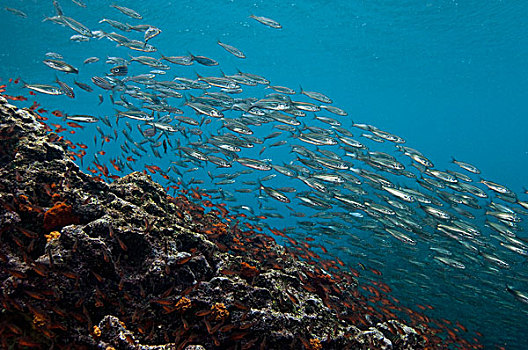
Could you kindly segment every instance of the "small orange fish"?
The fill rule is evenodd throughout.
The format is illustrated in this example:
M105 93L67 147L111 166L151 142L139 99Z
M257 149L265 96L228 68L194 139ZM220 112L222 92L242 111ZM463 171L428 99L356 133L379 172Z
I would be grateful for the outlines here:
M75 122L69 121L71 122L67 122L66 124L71 127L76 128L84 129L84 126L81 125Z
M116 160L114 159L113 159L110 161L112 165L116 171L121 171L121 168L116 164Z

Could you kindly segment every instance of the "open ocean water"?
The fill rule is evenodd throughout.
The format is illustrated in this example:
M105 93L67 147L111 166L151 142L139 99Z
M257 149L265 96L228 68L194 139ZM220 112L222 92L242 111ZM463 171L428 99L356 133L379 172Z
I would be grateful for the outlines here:
M309 237L356 270L363 266L379 270L401 304L420 311L416 304L432 306L424 312L432 318L461 322L468 330L457 335L468 340L476 336L487 348L528 349L528 274L526 260L528 253L528 193L528 136L528 64L528 2L492 1L280 1L121 1L85 0L85 9L69 0L59 1L64 14L94 31L112 32L142 41L144 32L120 30L99 21L105 18L132 25L149 24L163 31L148 41L157 52L134 51L104 37L82 42L69 40L75 30L43 19L58 15L51 1L10 0L1 2L0 84L19 77L27 84L54 84L56 76L74 89L76 97L40 95L31 97L21 84L9 84L7 94L27 96L49 111L57 110L70 115L109 116L111 128L103 123L78 123L85 128L68 127L76 133L63 132L71 142L88 145L85 156L75 162L88 171L107 166L110 174L120 176L155 165L153 177L166 187L180 182L205 189L235 212L243 213L263 227L285 228L298 241ZM215 59L219 65L180 65L161 60L171 68L151 79L168 82L176 77L197 78L237 74L238 70L267 78L273 86L289 87L297 92L290 100L329 105L300 94L300 88L325 94L349 115L341 116L323 109L314 114L335 119L368 149L351 149L340 140L347 136L307 111L291 132L274 126L287 124L272 120L255 126L250 112L224 108L223 115L247 126L263 143L235 152L239 157L262 160L262 164L305 166L293 177L274 170L255 170L235 160L236 155L211 150L210 137L231 133L244 138L244 134L221 126L228 121L196 113L188 104L206 91L199 89L177 90L190 102L174 97L143 101L128 94L123 99L151 115L145 105L164 101L203 124L195 126L161 118L168 112L155 112L155 121L187 129L163 133L157 126L122 116L116 123L115 112L127 110L109 100L119 101L124 92L118 83L110 92L92 84L91 77L104 77L115 64L104 63L109 56L127 59L128 77L155 70L130 58L141 56L186 56L190 53ZM326 189L317 191L301 179L329 173L353 175L363 182L359 185L319 181ZM64 61L79 69L78 75L59 72L43 65L47 52L60 53ZM487 195L483 199L452 184L469 183L460 175L451 181L441 177L446 169L462 173ZM184 146L226 159L233 167L221 168L185 153ZM229 96L236 99L263 98L274 90L261 85L241 87L243 91ZM357 124L369 124L407 141L399 144L385 138L373 140L361 134L376 135ZM301 140L306 133L318 139L328 135L336 145L318 145ZM144 19L133 19L111 7L112 3L136 10ZM281 23L281 30L259 23L249 15L264 16ZM385 188L414 189L412 203ZM482 172L476 175L451 162L452 157L475 166ZM245 60L228 53L217 41L239 48L246 56ZM152 85L127 81L141 92L160 94ZM124 137L123 130L137 143L146 139L137 129L157 134L138 146ZM420 154L434 164L429 170L410 156ZM344 170L327 161L335 155L347 162ZM93 92L87 92L74 85L74 80L91 85ZM293 187L280 191L290 203L280 202L272 190ZM49 123L66 125L67 121L49 114ZM363 204L359 209L343 202L343 196ZM317 198L332 208L309 204L306 199ZM27 19L3 8L14 8L26 13ZM295 145L306 147L305 154L291 152ZM390 168L396 160L408 173ZM99 62L82 64L87 57L99 57ZM433 207L450 215L441 219ZM404 154L397 146L415 148ZM265 139L277 130L283 134ZM404 234L390 234L387 228Z

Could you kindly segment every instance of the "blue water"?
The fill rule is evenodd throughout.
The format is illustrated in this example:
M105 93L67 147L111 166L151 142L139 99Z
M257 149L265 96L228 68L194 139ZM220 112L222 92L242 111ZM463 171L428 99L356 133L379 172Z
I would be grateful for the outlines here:
M172 65L165 79L172 79L175 75L195 78L195 72L204 75L234 74L236 69L264 76L273 84L321 92L334 99L334 105L347 110L347 118L320 113L340 120L349 129L353 122L370 124L404 138L407 146L417 149L434 162L436 169L461 170L450 163L451 156L478 166L484 178L507 186L526 201L522 187L527 187L528 153L526 92L528 88L528 18L528 2L478 1L389 1L379 2L353 1L214 1L122 1L118 3L140 12L145 20L134 20L109 7L110 1L86 1L88 8L81 8L70 1L62 0L61 4L66 14L94 30L119 31L97 22L104 17L132 24L147 23L159 27L164 32L149 42L159 49L150 56L195 54L214 58L221 64L216 67ZM350 237L317 236L333 252L352 265L361 261L382 271L386 282L394 287L393 294L405 304L429 304L435 307L430 316L459 321L471 330L484 333L481 342L490 347L495 343L513 349L527 349L528 341L515 338L527 332L528 307L503 290L506 282L528 292L526 258L505 254L514 267L510 270L490 270L481 263L464 272L442 267L430 260L431 252L423 242L413 248L375 235L358 233L359 238L368 240L367 248ZM64 60L81 69L78 80L88 83L92 76L105 74L111 66L104 63L106 56L139 56L144 54L121 47L106 39L80 43L68 41L74 32L41 19L55 14L50 1L6 1L4 5L24 11L29 17L24 19L0 10L1 30L0 75L3 79L20 77L30 83L53 83L55 72L42 64L46 51L62 53ZM114 115L107 93L97 87L91 95L77 88L75 102L65 97L38 96L38 101L48 110L60 109L71 114ZM292 159L287 146L267 150L261 155L279 165ZM269 28L249 18L250 13L273 18L283 25L281 31ZM234 192L234 187L224 187L238 198L236 205L242 202L258 210L259 199ZM247 54L245 61L235 57L216 44L217 40L233 45ZM95 130L88 128L70 137L92 146ZM282 182L277 178L265 184L272 186L297 186L301 192L309 189L299 181ZM106 161L121 154L118 142L105 145ZM136 163L139 171L144 164L167 164L167 157L161 161L150 154ZM299 228L295 217L272 221L274 226ZM259 88L244 88L246 95L262 97L270 91ZM184 176L186 182L192 177L209 181L204 170L200 169ZM148 68L133 62L129 69L135 74L147 72ZM261 138L271 131L271 126L252 128ZM293 201L289 207L312 214L316 212L299 205L299 201ZM369 143L371 149L389 152L392 146ZM82 65L83 59L97 55L101 60L96 64ZM60 78L73 86L73 78L57 72ZM258 157L259 148L247 151L244 156ZM459 253L459 247L447 244L443 247ZM99 107L97 96L101 92L106 100ZM474 220L484 231L482 215ZM424 268L408 261L426 261ZM410 169L410 159L398 156ZM236 164L229 172L245 169ZM28 92L14 86L19 95ZM274 200L264 206L280 206ZM138 33L121 33L139 38ZM210 182L206 182L205 188L215 188ZM479 272L480 282L471 275ZM353 256L360 253L366 254L361 259ZM171 104L184 108L181 101ZM185 115L194 116L187 107ZM518 237L528 237L521 230ZM179 157L172 151L171 158Z

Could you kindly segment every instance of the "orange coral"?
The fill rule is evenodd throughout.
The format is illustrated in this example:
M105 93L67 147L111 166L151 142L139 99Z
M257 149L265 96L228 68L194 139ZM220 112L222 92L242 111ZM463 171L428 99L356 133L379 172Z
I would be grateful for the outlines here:
M224 303L215 303L211 308L211 314L213 318L217 321L222 321L228 318L229 316L229 312L225 306Z
M191 307L191 300L185 297L182 297L175 305L176 310L181 311L179 312L184 312Z
M244 262L241 263L242 267L240 273L241 276L247 278L252 278L259 275L261 273L260 272L256 267Z
M101 329L97 326L93 326L93 335L96 337L100 337L102 332L101 333Z
M43 225L46 230L50 231L54 229L59 229L63 227L71 224L75 224L79 223L79 219L73 212L71 206L63 202L59 202L45 212L44 217L44 221Z
M51 240L58 239L60 236L60 232L58 231L53 231L48 234L46 234L44 235L47 241L48 242L53 241Z
M320 350L322 349L322 345L320 340L315 338L309 340L310 348L310 350Z
M45 325L46 324L46 320L40 315L35 315L33 319L33 323L34 323L36 327L41 327Z

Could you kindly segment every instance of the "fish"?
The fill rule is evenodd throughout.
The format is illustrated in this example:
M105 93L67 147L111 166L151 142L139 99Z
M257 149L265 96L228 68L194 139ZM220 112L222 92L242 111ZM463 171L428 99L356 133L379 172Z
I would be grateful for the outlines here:
M81 23L72 18L63 15L59 15L60 18L62 22L63 23L67 26L81 35L88 37L92 37L94 36L90 29Z
M90 37L84 35L78 34L74 35L73 34L70 38L71 41L80 42L86 42L90 40Z
M172 63L187 66L191 65L194 63L193 59L191 55L185 56L166 56L162 55L161 59L167 60L168 61Z
M254 169L264 171L268 171L272 169L272 167L266 163L262 161L254 159L253 159L241 157L235 159L236 162L244 166Z
M73 4L74 3L80 7L85 8L87 7L85 3L83 1L79 0L72 0Z
M62 60L63 58L64 57L60 54L55 52L47 52L45 55L45 56L53 59Z
M474 174L480 174L481 172L478 168L468 163L463 162L456 160L453 156L451 160L451 161L463 169Z
M392 236L397 239L406 244L412 245L416 245L417 242L413 239L407 235L397 230L390 228L386 227L385 230L387 232ZM440 261L445 263L444 261L440 260ZM439 257L434 257L437 258ZM449 265L452 266L454 265Z
M326 104L331 104L334 102L329 97L321 93L312 91L307 91L303 90L302 86L300 86L300 93L305 95L313 99Z
M24 82L23 87L40 93L51 95L61 95L65 93L60 89L56 87L51 85L41 84L29 84L25 83Z
M184 104L190 107L194 110L199 114L203 114L209 116L217 118L221 118L223 117L223 113L215 108L205 104L199 103L194 103L186 101Z
M321 105L320 108L323 109L324 109L334 114L342 116L347 116L348 114L346 111L340 108L334 106L328 105Z
M94 63L99 61L99 58L94 56L93 57L89 57L84 60L83 63L85 64L89 64Z
M77 122L88 123L95 123L99 121L99 119L93 116L87 115L66 115L64 118L67 120L69 120Z
M522 292L514 289L511 287L507 285L506 286L506 290L511 294L518 300L523 303L528 304L528 294Z
M266 17L253 15L250 15L249 17L269 27L276 29L281 29L282 27L280 23L272 19Z
M73 89L64 82L60 81L57 76L55 82L59 85L62 92L67 96L73 99L75 96Z
M131 30L131 26L128 24L123 23L111 19L103 18L97 23L107 23L113 27L120 30L127 32L130 32Z
M446 265L459 269L464 269L466 268L464 264L454 259L448 257L436 256L435 255L434 259Z
M116 9L122 13L134 19L143 19L143 18L140 14L133 10L129 8L113 4L109 6L112 7Z
M8 7L4 7L5 10L14 14L18 16L19 17L23 18L27 18L28 17L27 14L20 10L15 8Z
M216 60L203 56L196 56L190 53L189 54L189 55L192 61L198 62L200 64L206 66L216 66L219 64Z
M92 92L93 90L90 86L81 82L75 81L74 80L74 84L81 88L82 89L88 92Z
M292 94L290 95L296 94L296 91L290 88L282 86L275 86L269 85L266 87L274 90L274 91L285 94Z
M272 198L284 203L290 203L290 199L285 195L279 191L270 187L267 187L261 184L260 185L259 189L264 190L265 193Z
M136 57L131 57L131 62L138 62L145 65L156 68L163 69L170 69L170 67L164 64L159 60L155 58L148 56L138 56Z
M236 57L243 59L247 58L246 57L246 56L242 51L231 45L221 42L218 39L217 43L227 51Z
M56 70L68 73L72 73L77 74L79 73L78 69L67 63L63 61L54 59L45 59L43 62L45 65Z
M114 86L109 81L102 77L95 76L91 78L92 82L99 87L105 90L112 90L112 89Z
M52 3L56 12L57 16L64 16L64 13L60 4L57 0L53 0Z

